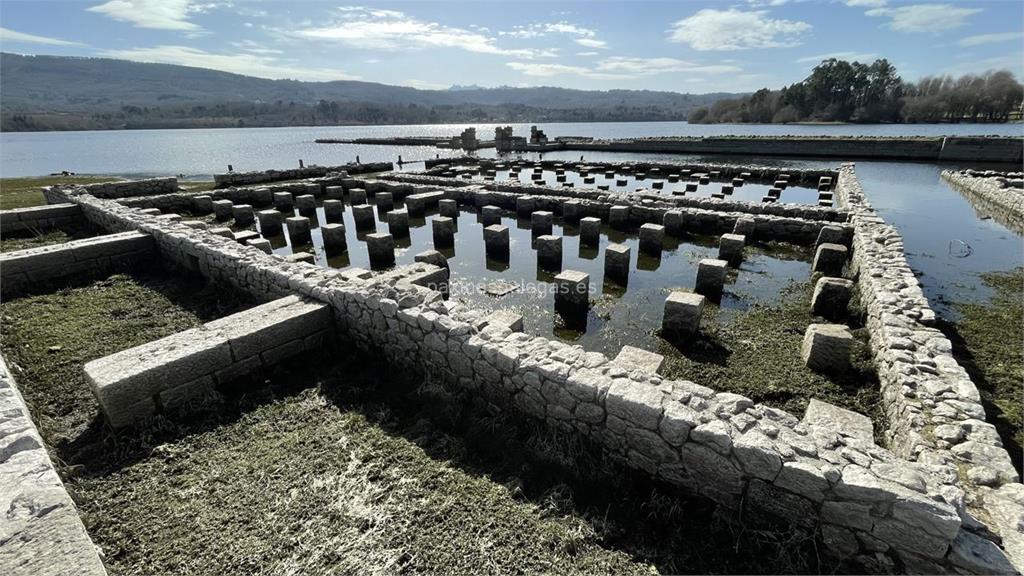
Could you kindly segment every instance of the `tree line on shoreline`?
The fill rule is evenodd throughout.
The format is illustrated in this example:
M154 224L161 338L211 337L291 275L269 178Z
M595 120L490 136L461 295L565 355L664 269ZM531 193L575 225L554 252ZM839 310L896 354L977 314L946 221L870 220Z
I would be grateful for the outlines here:
M696 109L688 118L689 123L779 123L802 122L903 123L982 122L1006 122L1012 119L1020 119L1024 88L1008 70L992 71L977 75L968 74L957 78L949 76L930 76L913 83L904 81L891 63L884 59L867 64L828 58L817 65L806 79L778 90L762 89L742 98L721 100L709 106Z

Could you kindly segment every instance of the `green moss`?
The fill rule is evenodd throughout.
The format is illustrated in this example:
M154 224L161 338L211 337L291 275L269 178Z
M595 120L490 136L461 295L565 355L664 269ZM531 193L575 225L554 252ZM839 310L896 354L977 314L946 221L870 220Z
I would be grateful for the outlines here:
M638 473L616 466L596 447L575 436L551 431L540 424L497 412L478 398L446 388L431 379L412 381L370 358L320 353L279 368L257 382L240 382L215 411L176 421L159 418L147 426L114 435L99 425L93 400L80 375L83 362L192 326L230 310L221 292L158 277L115 277L89 286L3 303L3 351L17 369L20 385L54 450L67 486L75 498L91 537L102 549L112 574L426 573L431 574L503 573L618 574L737 572L831 572L835 568L819 564L812 539L786 528L747 525L741 516L728 523L706 501L688 499Z
M42 187L60 184L86 184L116 180L117 178L94 176L49 176L45 177L15 178L0 179L0 209L4 210L43 205L47 203L41 191Z
M815 398L871 416L879 423L879 387L867 344L867 335L863 329L852 330L858 342L853 354L851 371L834 374L823 374L807 369L800 356L803 337L808 324L827 321L810 314L810 301L813 287L810 281L789 285L777 305L754 304L746 311L725 310L713 305L706 305L700 337L677 347L663 341L659 352L667 357L662 371L667 377L685 379L721 391L730 391L801 416L810 399Z
M997 427L1010 454L1020 472L1024 438L1024 346L1024 267L1011 271L982 274L982 281L993 290L994 295L989 302L958 303L953 305L962 317L954 323L943 322L940 326L952 342L955 358L969 373L973 381L978 385L989 420Z

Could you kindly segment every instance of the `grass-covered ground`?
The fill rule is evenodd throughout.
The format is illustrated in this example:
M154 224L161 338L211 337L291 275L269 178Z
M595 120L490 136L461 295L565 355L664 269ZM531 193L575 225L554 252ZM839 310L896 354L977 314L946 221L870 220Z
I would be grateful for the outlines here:
M411 381L370 359L345 356L344 349L316 355L266 375L268 382L242 384L213 412L183 421L156 420L148 426L115 436L99 424L95 404L80 375L83 362L195 325L245 305L231 293L143 274L122 276L56 293L2 303L2 345L90 531L114 574L575 573L579 574L829 572L834 568L819 563L813 541L784 529L754 528L740 516L727 523L705 501L688 499L612 464L587 442L488 410L487 405L428 381Z
M104 176L46 176L44 177L10 178L0 178L0 209L4 210L42 205L47 204L41 190L43 187L59 184L87 184L101 182L108 182L119 178Z
M991 301L953 304L962 317L954 323L944 322L940 326L953 343L955 357L979 387L988 418L999 430L1005 445L1019 472L1022 468L1022 447L1024 443L1024 267L1011 271L982 274L982 281L994 291Z
M670 377L690 380L717 390L737 393L801 416L811 397L871 416L878 424L880 416L878 379L871 360L866 331L858 326L857 313L852 311L854 334L858 342L852 357L852 370L831 374L822 374L806 368L800 355L804 333L809 324L828 322L812 315L810 305L813 283L801 282L786 287L777 305L755 303L746 311L728 314L714 305L706 305L699 337L675 347L664 340L659 351L667 357L661 373Z

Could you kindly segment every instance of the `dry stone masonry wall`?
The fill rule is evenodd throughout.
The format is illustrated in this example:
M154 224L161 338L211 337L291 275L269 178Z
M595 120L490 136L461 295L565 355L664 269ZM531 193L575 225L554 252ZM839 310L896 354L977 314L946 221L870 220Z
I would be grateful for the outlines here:
M42 206L0 211L0 229L5 234L26 232L35 233L52 229L73 226L83 221L79 206L72 204L59 204L55 205Z
M333 172L344 171L353 174L385 171L394 168L391 162L385 163L349 164L338 166L310 166L291 169L243 172L230 172L214 175L215 188L222 188L231 186L248 185L278 181L321 177Z
M267 300L295 294L330 305L339 337L396 365L423 371L483 396L494 404L594 438L618 459L669 484L682 487L725 506L778 516L817 532L831 554L855 559L869 570L950 571L983 572L1004 569L990 542L963 528L961 478L944 461L910 461L870 442L855 430L849 433L834 425L820 426L731 393L720 393L691 382L669 380L641 369L628 369L600 354L553 340L512 331L506 323L493 322L481 311L445 301L440 293L412 284L401 274L375 276L360 270L341 271L290 262L198 229L72 189L60 195L81 206L86 218L111 231L136 230L151 236L164 260L235 286Z
M1002 174L991 172L980 172L972 170L953 171L944 169L941 176L960 191L979 209L1018 234L1024 234L1024 181L1021 173Z

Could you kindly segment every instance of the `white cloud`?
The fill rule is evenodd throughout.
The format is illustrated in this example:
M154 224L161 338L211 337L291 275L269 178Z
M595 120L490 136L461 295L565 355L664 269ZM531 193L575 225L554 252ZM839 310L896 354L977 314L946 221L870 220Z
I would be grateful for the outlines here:
M954 29L963 26L968 17L983 10L976 8L960 7L950 4L914 4L895 7L882 6L869 10L865 13L870 16L886 17L890 19L886 25L893 30L903 32L937 32Z
M876 8L881 7L887 5L887 0L846 0L846 5L853 7L861 7Z
M0 43L7 42L13 42L50 45L63 46L80 46L80 43L53 38L23 33L0 27Z
M584 51L580 52L577 52L576 55L578 56L582 56L586 57L595 56L599 55L599 52L595 51Z
M958 45L966 47L999 43L1021 39L1024 35L1022 32L1010 32L1008 33L998 33L975 35L963 38L955 43Z
M846 60L851 62L856 61L863 63L867 63L876 59L878 55L874 53L860 53L848 51L846 52L837 52L811 56L803 57L794 61L797 63L813 63L817 64L823 60L832 59Z
M588 48L593 48L602 49L607 47L607 43L604 41L595 39L587 38L580 38L576 40L577 45L578 44Z
M800 35L811 29L811 25L805 22L770 18L767 11L743 11L731 8L726 10L704 9L689 17L673 23L668 41L687 44L699 51L753 49L792 46L800 44Z
M444 90L449 88L449 85L433 82L414 79L408 79L403 83L407 86L422 90Z
M188 31L196 32L202 29L196 24L188 20L191 15L204 12L215 6L211 4L202 4L185 0L110 0L105 3L87 8L87 11L103 14L115 20L130 23L136 27L143 28Z
M591 79L606 80L625 80L651 76L660 74L684 72L694 75L707 75L732 74L743 71L740 67L728 65L706 65L665 57L653 58L609 57L598 61L594 66L579 66L551 63L517 62L506 63L509 67L528 76L543 77L566 76L578 76Z
M942 73L956 76L970 74L979 74L986 71L1008 69L1019 77L1024 76L1024 52L1018 52L1016 53L978 60L965 60L944 69Z
M479 31L450 27L434 22L423 21L398 11L369 9L360 7L348 6L339 9L340 19L326 26L300 29L294 35L308 39L337 41L358 48L381 50L403 50L429 48L454 48L476 53L505 55L526 58L554 57L557 53L553 50L509 49L500 47L494 38Z
M162 45L146 48L117 49L103 51L102 56L145 62L152 62L206 68L270 79L292 79L318 81L358 79L360 77L350 75L338 70L323 68L306 68L296 65L292 62L268 55L251 53L221 54L212 53L185 46Z

